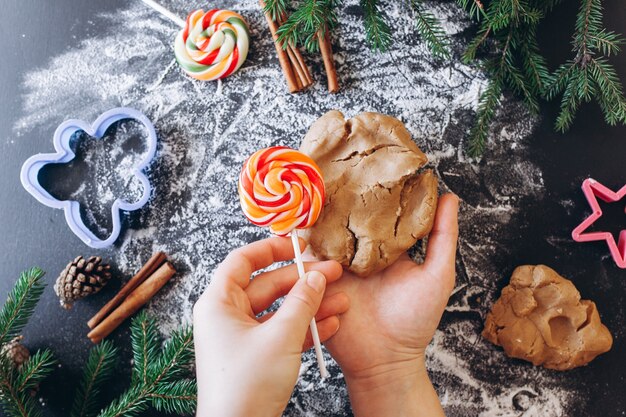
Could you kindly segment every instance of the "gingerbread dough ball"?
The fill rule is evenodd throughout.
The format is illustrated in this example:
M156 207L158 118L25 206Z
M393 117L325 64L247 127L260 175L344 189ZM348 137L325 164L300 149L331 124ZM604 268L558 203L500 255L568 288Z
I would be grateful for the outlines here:
M599 355L611 349L612 337L609 331L601 322L595 303L588 300L581 300L579 293L571 281L562 277L552 269L544 265L532 266L528 265L516 268L510 280L510 284L503 289L501 296L487 316L483 336L494 344L502 346L508 356L523 359L550 369L569 370L586 364Z
M309 155L317 162L323 174L326 187L326 200L321 215L313 227L304 231L303 235L316 255L326 259L333 259L360 276L367 276L386 267L431 230L437 203L437 180L431 170L418 172L428 159L412 140L410 134L400 121L392 117L375 113L363 113L347 121L339 111L330 111L315 122L305 137L300 150Z

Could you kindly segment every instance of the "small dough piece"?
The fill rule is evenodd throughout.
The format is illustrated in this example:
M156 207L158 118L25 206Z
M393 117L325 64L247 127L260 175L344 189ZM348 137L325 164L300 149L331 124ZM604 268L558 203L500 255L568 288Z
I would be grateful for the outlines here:
M526 360L550 369L567 370L585 365L597 356L610 350L612 343L612 337L608 329L602 324L594 301L580 300L580 294L571 281L562 277L549 267L542 265L527 265L516 268L508 285L502 291L501 297L497 300L487 317L482 335L491 342L503 347L508 356Z
M323 174L326 188L326 201L320 217L313 227L303 231L302 235L308 241L313 252L322 258L336 260L353 272L363 277L384 269L432 229L437 202L437 180L431 170L426 170L420 174L418 170L427 162L427 158L412 140L408 131L398 119L377 113L363 113L347 121L340 111L330 111L315 122L305 137L300 150L313 158L319 166Z

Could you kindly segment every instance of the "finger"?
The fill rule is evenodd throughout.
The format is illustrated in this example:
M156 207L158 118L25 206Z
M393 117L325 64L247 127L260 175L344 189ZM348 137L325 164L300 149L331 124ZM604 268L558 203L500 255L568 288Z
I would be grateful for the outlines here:
M346 293L340 292L329 296L325 296L315 316L316 321L321 321L331 316L339 315L347 312L350 306L350 300Z
M317 312L321 303L326 283L324 275L317 271L312 271L307 273L304 279L297 280L295 284L274 316L272 322L276 329L289 339L290 341L299 346L303 343L309 323Z
M333 336L338 332L340 326L340 322L339 317L335 315L336 316L331 316L323 320L317 322L317 327L319 336L322 343L329 339ZM313 346L313 342L310 330L308 330L303 345L302 352L306 351Z
M250 301L254 315L266 309L277 299L287 294L299 278L296 265L294 264L288 266L260 274L253 279L245 290ZM320 262L304 263L305 271L319 271L325 276L328 282L333 282L340 278L342 273L342 267L337 261L326 261Z
M212 282L213 285L223 285L229 282L233 282L245 289L250 282L250 278L253 272L266 267L276 262L289 260L294 258L294 252L290 238L274 237L255 242L234 250L229 254L215 271ZM306 242L300 238L301 249L306 246Z
M315 317L316 321L321 322L329 317L339 315L345 313L349 309L350 303L349 299L345 293L338 293L334 295L323 299L319 309ZM259 323L263 323L272 318L275 314L275 312L269 312L256 319Z
M455 260L458 236L458 212L459 200L457 196L453 194L447 194L442 196L438 204L434 225L428 239L428 243L424 267L432 276L443 279L448 279L454 282L455 268Z

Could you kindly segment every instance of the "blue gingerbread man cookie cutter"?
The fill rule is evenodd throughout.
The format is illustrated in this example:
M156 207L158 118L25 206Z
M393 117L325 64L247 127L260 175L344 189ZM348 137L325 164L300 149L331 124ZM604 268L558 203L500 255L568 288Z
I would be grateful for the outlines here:
M155 129L151 121L143 114L135 109L121 107L109 110L98 117L91 125L81 120L74 119L66 121L59 125L54 134L53 142L56 153L37 154L29 158L22 167L20 179L24 188L41 203L52 208L63 209L67 223L72 231L87 245L96 249L108 247L116 241L121 231L121 211L132 211L142 208L148 201L151 195L152 188L149 180L143 171L154 157L156 153L157 143L157 137ZM100 240L85 224L80 213L80 205L77 201L69 200L59 200L55 198L41 186L38 176L41 169L48 164L68 163L74 159L75 155L70 146L71 139L76 132L83 131L94 138L102 139L110 126L123 119L131 119L141 122L147 131L147 151L144 158L134 167L133 173L139 180L143 187L143 192L141 197L138 201L131 203L119 198L114 201L111 208L112 220L112 231L108 238Z

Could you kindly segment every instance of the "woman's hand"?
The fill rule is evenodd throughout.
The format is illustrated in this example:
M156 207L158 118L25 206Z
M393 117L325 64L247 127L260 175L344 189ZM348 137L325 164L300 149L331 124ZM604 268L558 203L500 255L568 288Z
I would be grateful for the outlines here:
M346 379L355 416L435 416L443 414L425 368L424 353L435 332L455 282L455 260L458 232L457 216L458 198L453 195L445 195L439 201L434 227L429 236L425 264L418 265L405 254L385 270L365 278L360 278L346 271L341 280L329 286L327 294L347 294L350 299L350 310L341 316L341 329L325 345L341 367Z
M336 290L331 297L324 297L326 283L336 281L341 275L343 268L335 261L307 263L304 268L308 271L305 279L299 280L295 265L261 273L251 280L252 273L274 263L293 259L294 254L290 238L270 238L250 244L231 252L215 272L211 283L194 307L194 331L198 393L197 416L235 417L280 416L287 404L297 380L303 349L308 349L312 343L308 329L311 318L316 317L321 341L326 340L339 330L338 315L348 310L349 300L341 290ZM278 312L256 317L278 299L288 294ZM300 241L302 249L306 243Z

